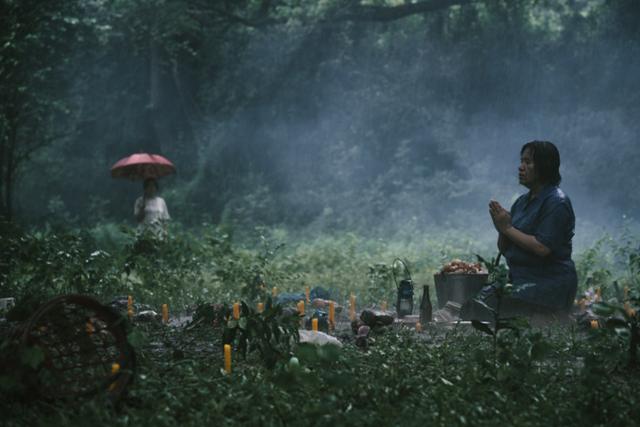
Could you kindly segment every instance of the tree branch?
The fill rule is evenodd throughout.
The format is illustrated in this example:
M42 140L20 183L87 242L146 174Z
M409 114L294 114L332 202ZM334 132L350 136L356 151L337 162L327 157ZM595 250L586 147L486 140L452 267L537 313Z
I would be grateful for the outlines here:
M371 21L386 22L400 19L411 15L435 11L448 8L452 6L468 4L478 0L424 0L416 3L407 3L396 6L380 6L358 5L351 7L343 14L336 15L333 19L339 21Z
M412 15L431 12L448 8L452 6L469 4L480 0L424 0L414 3L407 3L396 6L381 6L361 5L359 0L344 0L343 10L330 14L320 21L325 23L351 21L380 22L388 22L404 18ZM269 16L269 11L273 6L270 0L264 0L259 11L254 17L246 17L218 8L210 10L229 22L236 23L252 28L259 29L275 25L284 24L288 21L283 18L277 19Z

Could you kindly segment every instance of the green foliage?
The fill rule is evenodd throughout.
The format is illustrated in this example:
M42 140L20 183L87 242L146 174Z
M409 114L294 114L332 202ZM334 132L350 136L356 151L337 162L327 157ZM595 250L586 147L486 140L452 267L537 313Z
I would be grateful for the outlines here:
M253 302L243 303L239 322L229 318L222 328L215 326L214 319L229 315L228 306L199 305L190 326L183 328L141 323L134 326L128 337L138 356L139 368L136 379L118 411L108 407L98 398L72 404L1 400L0 407L5 425L77 425L81 423L120 425L290 425L307 419L313 425L395 425L399 422L409 425L547 425L624 424L640 416L637 394L638 371L622 365L628 360L629 338L618 319L596 332L584 331L575 325L535 329L513 319L500 319L493 325L476 326L497 340L493 342L460 325L451 330L428 326L421 335L407 329L388 328L371 336L369 348L362 352L345 336L342 349L297 344L299 316L286 316L282 307L267 302L264 313L256 313ZM123 287L136 276L135 302L178 300L190 294L207 301L234 301L242 296L242 284L237 278L253 279L257 266L268 284L275 283L284 290L299 291L302 282L334 277L333 288L346 295L354 288L364 300L377 301L365 294L372 277L369 266L393 259L395 254L411 260L413 280L424 280L440 266L440 257L469 250L465 238L433 237L426 243L372 241L360 236L323 236L295 242L282 231L264 230L252 248L236 243L227 229L205 227L194 233L176 228L164 242L139 238L131 231L107 244L122 242L118 250L109 249L109 258L99 258L94 277L113 268ZM91 233L52 231L21 234L18 230L2 249L34 255L12 258L2 286L27 283L19 277L31 271L62 285L66 277L73 277L92 252L104 250ZM2 367L21 365L26 373L48 361L36 350L21 354L2 345ZM34 258L56 263L56 254L64 247L69 254L59 275L52 269L35 270ZM17 376L0 374L0 389L13 393L29 383L29 376ZM615 300L593 307L605 317L638 322L624 316ZM222 343L235 343L232 375L223 374ZM92 288L102 298L108 298L112 288L103 284ZM164 280L180 289L155 285L154 280ZM638 288L628 292L633 304L637 305ZM205 277L202 286L192 283L199 276ZM611 270L623 278L628 270ZM500 283L502 268L494 271ZM6 364L8 354L13 355L13 362Z
M258 351L260 359L268 369L273 369L277 363L290 358L294 348L299 339L298 330L300 323L300 317L296 314L284 313L281 305L273 304L270 296L266 302L263 312L259 313L251 308L243 301L241 305L240 319L230 318L227 322L223 335L223 344L235 344L242 355L246 358L247 354L253 351Z

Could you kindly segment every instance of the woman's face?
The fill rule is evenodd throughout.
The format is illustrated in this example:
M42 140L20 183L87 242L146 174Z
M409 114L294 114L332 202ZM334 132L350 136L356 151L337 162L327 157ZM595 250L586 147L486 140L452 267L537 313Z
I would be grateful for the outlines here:
M537 182L537 175L535 171L535 167L532 150L528 148L524 150L521 156L520 165L518 171L519 183L524 186L528 188L532 188Z
M147 198L156 196L157 188L155 184L155 183L151 181L144 186L144 193Z

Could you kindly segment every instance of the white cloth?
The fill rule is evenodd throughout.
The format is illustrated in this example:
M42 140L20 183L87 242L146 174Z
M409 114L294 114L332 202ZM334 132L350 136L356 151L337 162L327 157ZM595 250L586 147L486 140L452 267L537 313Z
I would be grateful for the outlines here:
M160 234L164 232L163 224L170 219L170 218L166 204L163 198L157 196L145 199L142 195L136 201L134 205L134 215L137 219L143 211L144 213L143 221L140 224L141 228L148 228L157 234Z

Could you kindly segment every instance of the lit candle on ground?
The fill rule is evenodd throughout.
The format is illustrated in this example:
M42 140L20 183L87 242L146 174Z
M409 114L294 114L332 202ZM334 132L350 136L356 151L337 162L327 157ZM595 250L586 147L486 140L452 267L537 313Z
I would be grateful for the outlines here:
M225 344L224 347L224 358L225 358L224 362L225 372L228 374L232 373L231 372L231 345L229 344Z
M334 328L335 326L335 303L332 301L330 301L329 306L329 317L328 319L330 328Z
M117 363L113 363L111 367L111 374L114 375L118 373L120 369L120 367L119 363L115 362Z
M355 320L356 316L356 296L353 294L351 294L350 299L350 320Z
M310 288L308 286L305 288L305 292L306 302L307 304L310 303Z
M599 328L599 324L597 320L596 321L595 319L590 321L590 325L592 329L596 329Z
M417 322L415 326L416 330L416 332L421 332L422 330L422 324L419 322Z
M386 311L387 309L387 301L382 301L381 305L381 309L382 311Z
M316 318L312 319L312 330L315 332L319 331L318 330L318 320L319 319Z
M240 318L240 304L237 302L233 304L233 317L236 321L237 320Z
M273 287L272 290L272 298L275 298L277 296L278 292L278 291L277 287Z
M169 315L168 306L167 304L163 304L162 307L162 316L163 322L164 324L168 324L169 320Z
M300 315L304 316L305 312L305 307L304 300L303 302L302 300L297 303L297 309Z
M264 310L264 304L260 302L260 303L257 304L257 311L258 313L262 313Z
M133 299L131 295L128 296L127 311L129 319L131 319L133 316Z
M635 310L631 308L629 302L625 302L624 305L624 309L626 313L629 317L635 317Z

